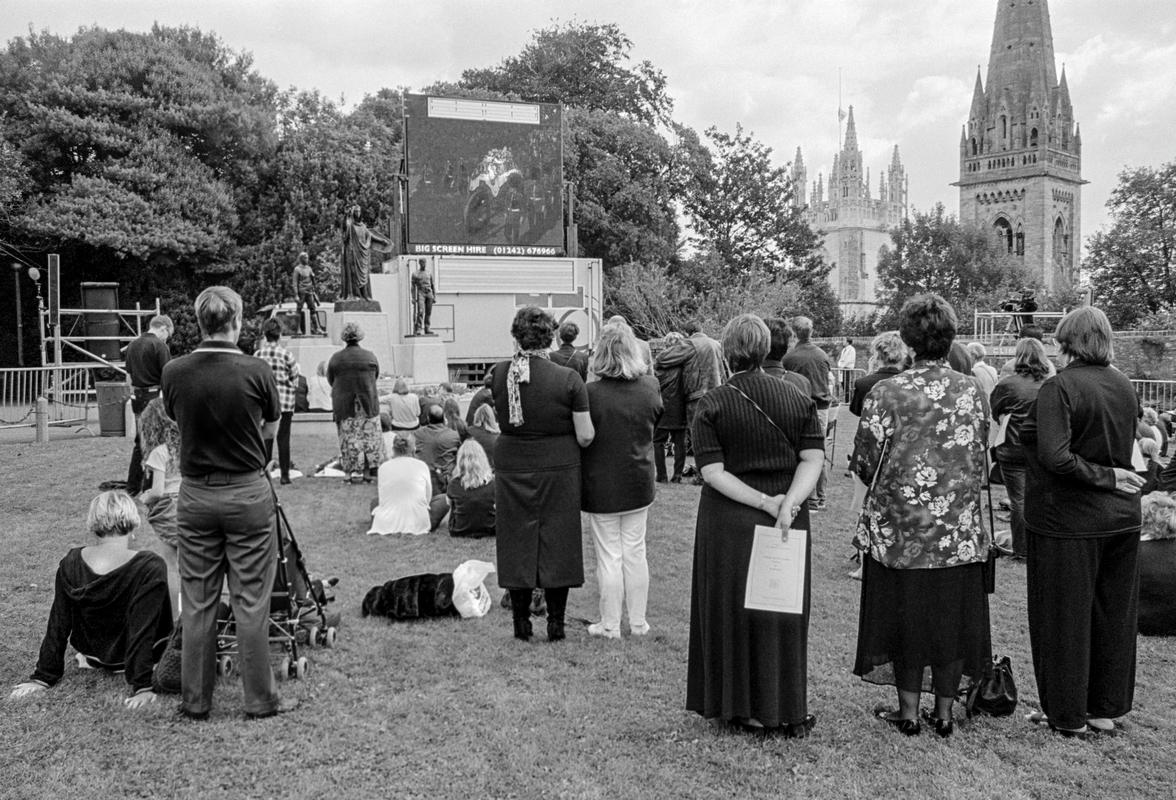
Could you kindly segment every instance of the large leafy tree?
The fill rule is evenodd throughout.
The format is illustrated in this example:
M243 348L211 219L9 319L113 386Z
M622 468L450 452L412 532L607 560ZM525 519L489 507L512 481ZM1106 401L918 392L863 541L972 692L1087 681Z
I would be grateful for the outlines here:
M971 324L970 312L974 307L993 309L1012 289L1025 284L1025 268L1013 258L1001 253L988 233L978 228L963 225L953 216L946 213L942 204L938 204L928 212L916 211L891 231L892 246L885 248L878 263L879 298L884 308L881 323L882 327L892 327L903 304L912 295L930 292L940 294L954 306L965 329Z
M668 120L673 101L667 96L665 75L648 61L634 63L631 57L632 42L616 24L590 24L573 21L534 31L531 40L518 55L506 58L496 67L464 70L460 83L463 87L487 89L503 95L516 95L531 102L561 103L589 111L614 112L649 124Z
M1085 269L1090 276L1097 304L1106 311L1116 326L1135 324L1141 317L1176 310L1176 161L1157 168L1143 167L1122 172L1107 204L1112 216L1111 228L1095 233L1089 240Z

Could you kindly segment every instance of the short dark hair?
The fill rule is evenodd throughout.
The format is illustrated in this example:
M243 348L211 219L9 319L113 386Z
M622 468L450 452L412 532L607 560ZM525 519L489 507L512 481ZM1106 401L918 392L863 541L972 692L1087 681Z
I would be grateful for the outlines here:
M442 406L433 404L427 408L427 417L430 424L441 423L445 421L444 411Z
M932 293L913 296L901 308L899 330L901 338L914 351L916 359L942 359L948 355L958 327L958 319L952 306L940 295Z
M572 344L578 336L580 329L574 322L566 322L559 326L558 335L562 343Z
M1020 338L1031 338L1039 341L1043 341L1043 330L1039 325L1033 324L1025 324L1020 331Z
M792 331L785 320L775 317L764 319L771 337L771 343L767 358L773 360L780 360L787 351L792 335Z
M682 329L686 336L690 336L700 331L701 329L699 323L693 320L688 320L682 324Z
M556 324L552 316L544 310L536 306L526 306L518 310L512 323L511 334L522 350L542 350L550 347L556 328Z
M276 318L270 318L263 323L262 332L266 340L272 342L276 342L280 340L282 329L281 323Z

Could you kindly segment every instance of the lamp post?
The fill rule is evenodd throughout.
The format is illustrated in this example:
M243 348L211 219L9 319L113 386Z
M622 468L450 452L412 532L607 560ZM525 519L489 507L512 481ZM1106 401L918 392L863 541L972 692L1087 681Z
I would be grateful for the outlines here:
M14 300L16 307L16 337L18 361L18 367L24 367L23 339L22 320L22 313L20 293L20 273L22 269L21 264L15 262L10 265L13 272L14 286Z

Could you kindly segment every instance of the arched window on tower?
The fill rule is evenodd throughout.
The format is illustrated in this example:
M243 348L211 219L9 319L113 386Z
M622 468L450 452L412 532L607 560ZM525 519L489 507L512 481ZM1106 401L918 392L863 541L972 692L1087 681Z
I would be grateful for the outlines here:
M1003 145L1007 145L1008 129L1007 117L1003 115L1000 118L1000 138Z
M1052 246L1054 264L1059 270L1068 271L1070 267L1070 237L1067 232L1062 218L1058 217L1055 221Z
M1015 243L1014 251L1017 256L1024 256L1024 233L1021 224L1018 223L1014 239Z
M971 140L971 154L974 156L978 154L978 149L977 140L973 137Z
M1029 143L1031 147L1036 147L1038 144L1038 131L1036 127L1031 129Z
M1007 253L1012 253L1014 249L1014 235L1012 227L1010 223L1005 217L1001 216L994 221L993 227L998 247L1003 247Z

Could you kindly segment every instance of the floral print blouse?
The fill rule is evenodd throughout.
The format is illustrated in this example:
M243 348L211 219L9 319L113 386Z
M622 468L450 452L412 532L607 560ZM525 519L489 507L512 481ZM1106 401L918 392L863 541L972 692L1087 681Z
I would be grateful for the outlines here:
M887 567L906 569L944 568L986 561L991 543L990 534L983 527L980 501L989 414L987 399L975 379L952 370L944 360L919 360L911 368L875 385L864 402L850 469L868 486L878 477L867 496L856 526L854 545Z

